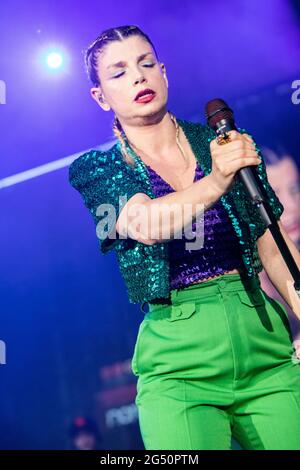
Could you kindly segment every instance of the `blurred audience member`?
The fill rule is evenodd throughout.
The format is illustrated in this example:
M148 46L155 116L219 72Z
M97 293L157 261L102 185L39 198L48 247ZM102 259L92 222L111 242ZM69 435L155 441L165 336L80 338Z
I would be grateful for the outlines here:
M268 178L271 185L282 203L284 207L284 211L281 217L281 221L289 236L294 243L300 248L300 171L294 159L288 152L283 149L279 149L273 150L266 147L261 147L266 165ZM264 270L259 275L261 280L262 288L268 295L280 301L285 307L289 315L294 340L300 340L300 322L287 304L282 298L272 284Z
M85 417L79 416L73 419L70 429L70 437L72 442L72 446L73 450L100 450L101 435L96 424L93 420Z

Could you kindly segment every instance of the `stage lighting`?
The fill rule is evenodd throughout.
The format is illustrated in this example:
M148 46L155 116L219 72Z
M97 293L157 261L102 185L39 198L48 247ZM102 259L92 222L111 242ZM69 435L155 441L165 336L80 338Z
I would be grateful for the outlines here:
M53 51L54 52L49 53L47 57L47 64L49 68L54 69L58 69L62 67L63 65L63 57L61 53Z
M41 77L53 79L55 76L59 79L65 77L70 71L70 58L68 50L63 45L59 44L54 44L48 43L48 44L40 47L36 56L36 64L39 70L38 74Z

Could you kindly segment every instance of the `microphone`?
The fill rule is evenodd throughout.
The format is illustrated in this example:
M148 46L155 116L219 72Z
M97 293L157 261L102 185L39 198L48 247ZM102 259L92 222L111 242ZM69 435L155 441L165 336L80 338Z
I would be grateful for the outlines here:
M251 166L240 168L236 173L236 177L241 180L245 187L254 206L256 206L267 226L277 221L267 203L264 187L258 177L257 173L254 173L254 168ZM234 118L233 111L223 99L214 99L209 101L208 101L205 107L205 116L208 124L216 133L218 137L220 136L224 137L225 141L228 136L227 132L233 130L238 131Z

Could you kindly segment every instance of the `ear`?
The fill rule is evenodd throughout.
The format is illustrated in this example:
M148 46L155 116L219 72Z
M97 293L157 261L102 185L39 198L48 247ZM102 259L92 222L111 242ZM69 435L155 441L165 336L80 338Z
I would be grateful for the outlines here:
M166 84L167 88L168 86L168 80L166 74L166 68L164 64L162 63L160 63L160 64L163 74Z
M109 104L106 101L102 91L100 88L101 87L94 87L90 89L90 92L91 96L96 102L104 111L108 111L111 109Z

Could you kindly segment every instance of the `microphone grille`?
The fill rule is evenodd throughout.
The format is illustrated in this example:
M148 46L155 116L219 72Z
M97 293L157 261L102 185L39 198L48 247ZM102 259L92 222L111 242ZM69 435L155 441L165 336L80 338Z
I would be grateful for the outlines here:
M205 107L205 116L208 124L211 128L215 129L218 127L215 125L223 119L230 121L233 125L234 123L233 111L224 100L218 98L208 101Z

